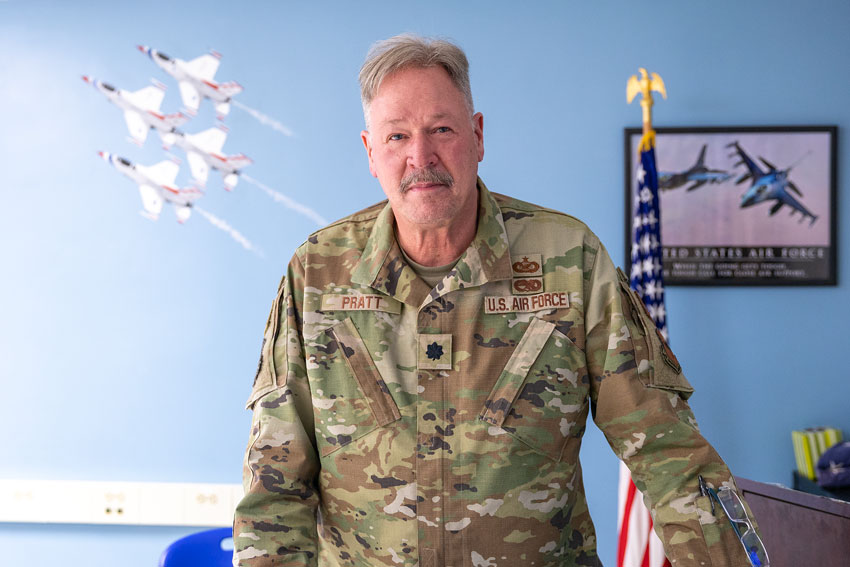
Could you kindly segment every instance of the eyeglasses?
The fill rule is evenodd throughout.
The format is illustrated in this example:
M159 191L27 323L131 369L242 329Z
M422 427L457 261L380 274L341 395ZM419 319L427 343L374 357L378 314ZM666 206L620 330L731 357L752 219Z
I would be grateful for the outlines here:
M715 500L719 503L730 522L739 540L742 544L753 567L769 567L769 557L761 539L756 532L740 498L735 491L727 487L722 487L716 491L705 484L702 478L700 478L701 487Z

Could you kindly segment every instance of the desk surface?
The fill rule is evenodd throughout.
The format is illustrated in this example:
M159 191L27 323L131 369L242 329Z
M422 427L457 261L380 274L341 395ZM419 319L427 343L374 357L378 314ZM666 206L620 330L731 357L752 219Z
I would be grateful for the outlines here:
M763 483L736 477L738 485L754 514L763 540L771 560L771 567L799 567L813 565L820 567L847 567L850 554L850 503L807 493L777 485Z

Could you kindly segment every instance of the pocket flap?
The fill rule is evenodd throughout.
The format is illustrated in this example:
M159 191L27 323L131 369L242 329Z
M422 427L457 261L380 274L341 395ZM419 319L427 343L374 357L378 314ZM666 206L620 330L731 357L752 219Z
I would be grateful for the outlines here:
M400 419L400 413L397 406L358 332L353 322L349 317L325 331L337 341L344 358L362 391L379 426L384 426Z
M478 418L501 428L506 418L521 389L526 376L555 328L555 324L535 317L534 316L499 377L488 399L488 402Z
M257 400L269 392L281 386L285 385L286 373L283 374L283 383L279 383L274 360L274 344L278 335L280 315L280 303L284 301L283 294L285 280L281 282L278 296L273 303L265 329L261 349L261 353L251 393L246 404L246 409L252 409Z

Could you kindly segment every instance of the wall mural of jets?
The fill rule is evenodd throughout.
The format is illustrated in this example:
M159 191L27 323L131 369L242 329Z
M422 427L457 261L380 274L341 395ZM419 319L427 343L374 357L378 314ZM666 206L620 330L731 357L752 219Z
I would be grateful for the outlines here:
M214 51L200 56L188 62L177 58L173 58L162 52L147 46L139 45L138 50L149 56L152 61L177 81L183 103L187 111L193 115L197 113L202 98L207 98L214 102L217 114L222 117L229 113L231 98L243 90L242 86L234 81L219 83L215 82L214 78L219 66L221 55Z
M800 222L811 217L810 226L814 224L818 217L812 213L790 194L789 189L802 198L803 194L799 189L789 178L789 173L793 166L781 170L759 155L759 160L767 167L767 171L762 170L759 166L743 149L737 141L727 144L727 148L733 148L734 152L730 157L738 156L740 160L735 166L744 165L748 172L743 174L735 181L736 185L742 183L748 179L752 180L751 186L742 197L740 208L747 208L763 202L776 201L769 210L769 215L773 216L784 206L791 207L791 215L798 211L801 215Z
M178 222L183 223L190 217L193 204L203 193L196 188L177 189L174 184L179 169L179 165L172 161L165 160L151 166L145 166L134 164L125 158L106 152L100 151L99 156L112 165L120 172L138 185L142 201L143 210L139 213L151 220L157 220L165 202L173 205Z
M194 182L202 186L206 185L210 168L221 172L226 190L231 191L237 183L240 169L254 162L244 154L226 155L221 152L228 134L220 127L214 127L196 134L187 134L177 131L163 140L168 146L172 143L185 151Z
M151 166L138 165L125 158L106 152L98 152L101 157L138 185L143 205L142 216L157 221L165 202L171 204L180 223L185 223L194 209L214 227L227 233L244 248L261 256L260 250L226 221L196 205L196 201L201 197L211 168L222 173L225 189L230 191L235 187L242 169L254 162L243 153L228 155L221 153L229 131L222 125L192 134L177 129L196 115L203 98L213 101L219 122L229 113L232 102L264 125L291 137L293 133L286 126L261 112L231 99L244 89L234 81L219 83L214 80L222 56L214 51L189 61L173 58L155 49L141 45L136 47L177 81L186 113L163 114L160 110L165 94L165 86L157 81L151 86L132 92L121 90L107 83L85 76L84 81L106 96L108 100L123 110L131 140L139 146L143 145L151 129L156 129L163 141L163 149L168 150L175 145L185 150L193 185L182 190L175 185L180 160L174 157ZM246 181L260 188L276 201L321 225L328 223L313 210L245 175Z
M707 148L707 144L704 144L696 161L689 169L679 172L659 172L659 188L663 190L670 190L678 188L688 183L694 182L685 191L692 191L707 183L714 184L722 183L731 178L732 175L722 170L709 169L704 163Z
M191 118L179 112L170 114L161 114L160 109L165 93L165 86L159 83L131 92L117 88L105 82L86 76L82 76L84 81L106 96L108 100L124 111L124 116L132 141L139 145L143 145L151 128L158 131L161 137L173 132Z

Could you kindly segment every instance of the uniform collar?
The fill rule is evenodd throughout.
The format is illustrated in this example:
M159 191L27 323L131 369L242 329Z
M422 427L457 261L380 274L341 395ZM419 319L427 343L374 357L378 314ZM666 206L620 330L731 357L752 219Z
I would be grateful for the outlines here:
M433 290L415 274L414 270L406 263L394 233L394 214L388 202L377 218L359 260L352 272L352 282L370 287L418 309L428 298L433 299L460 288L479 286L491 281L506 280L512 277L508 240L500 208L480 178L478 178L479 203L476 235L447 278Z

